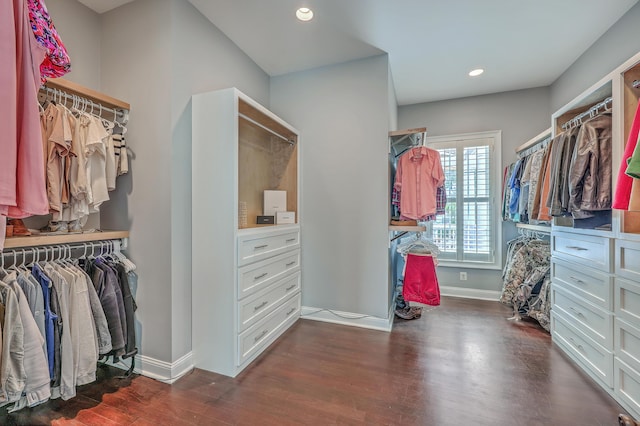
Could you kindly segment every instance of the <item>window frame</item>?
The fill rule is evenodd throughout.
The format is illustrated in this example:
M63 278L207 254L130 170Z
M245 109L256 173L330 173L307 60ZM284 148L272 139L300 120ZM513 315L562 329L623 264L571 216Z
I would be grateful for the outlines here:
M493 251L493 262L466 260L459 260L464 246L458 240L456 255L457 259L451 259L442 257L438 257L438 265L445 267L502 270L502 233L501 214L502 184L503 173L501 159L501 130L429 137L425 138L426 146L433 149L456 149L456 157L461 159L465 147L484 145L477 142L486 140L489 147L489 199L491 235L489 244ZM456 173L457 186L456 231L459 239L463 239L464 225L463 220L464 212L463 179L460 178L465 170L457 168ZM426 234L431 237L433 222L428 222Z

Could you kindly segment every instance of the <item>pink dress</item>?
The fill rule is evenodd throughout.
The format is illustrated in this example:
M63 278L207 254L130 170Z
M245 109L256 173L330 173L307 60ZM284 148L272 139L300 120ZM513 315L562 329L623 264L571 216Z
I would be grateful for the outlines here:
M0 54L3 59L0 63L0 126L4 135L0 140L0 221L0 249L4 244L4 229L6 217L22 218L32 215L48 214L48 204L44 179L42 140L37 95L41 78L39 67L47 52L36 40L29 24L27 0L9 0L0 2Z

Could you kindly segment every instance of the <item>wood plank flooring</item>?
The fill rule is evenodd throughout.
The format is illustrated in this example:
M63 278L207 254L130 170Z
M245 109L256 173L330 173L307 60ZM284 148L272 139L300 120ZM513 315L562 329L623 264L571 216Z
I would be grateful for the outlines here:
M171 386L142 376L125 379L114 378L123 371L101 367L98 381L78 388L78 395L70 401L55 400L34 408L10 414L0 412L0 425L327 425L462 425L533 426L537 425L616 426L618 414L626 412L553 345L549 335L532 322L509 322L510 309L496 302L443 297L441 306L424 313L421 319L407 321L396 319L392 333L376 331L305 320L299 321L251 366L234 379L195 369Z

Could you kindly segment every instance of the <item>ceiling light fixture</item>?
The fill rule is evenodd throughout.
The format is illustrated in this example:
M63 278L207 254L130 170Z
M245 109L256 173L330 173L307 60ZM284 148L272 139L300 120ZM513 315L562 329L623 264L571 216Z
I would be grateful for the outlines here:
M483 72L484 74L484 69L480 68L476 69L475 69L469 72L469 76L471 76L473 77L481 75Z
M312 10L308 8L304 7L300 8L296 11L296 16L299 20L304 21L310 21L313 17L314 15Z

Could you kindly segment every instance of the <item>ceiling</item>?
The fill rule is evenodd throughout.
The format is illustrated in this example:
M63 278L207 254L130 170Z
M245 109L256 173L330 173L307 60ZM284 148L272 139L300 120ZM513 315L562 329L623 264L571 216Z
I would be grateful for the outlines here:
M399 105L403 105L478 95L550 85L586 50L639 0L543 0L529 1L494 0L188 0L221 30L268 74L274 76L362 58L387 52ZM100 13L133 0L78 0ZM315 15L312 21L304 23L295 19L295 10L302 6L311 7ZM472 78L466 74L474 68L485 68L485 74Z

